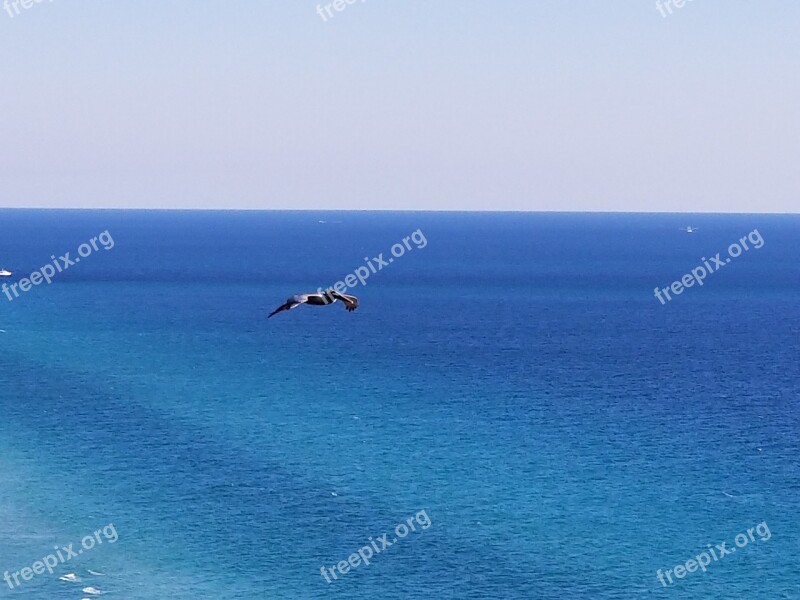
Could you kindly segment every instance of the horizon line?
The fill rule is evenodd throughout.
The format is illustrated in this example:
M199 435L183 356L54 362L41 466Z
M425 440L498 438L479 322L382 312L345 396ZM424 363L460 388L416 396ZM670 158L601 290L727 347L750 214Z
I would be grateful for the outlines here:
M796 212L762 211L755 212L733 211L718 212L710 211L610 210L533 210L499 209L490 210L478 209L402 209L372 208L368 209L352 208L225 208L194 207L188 208L166 207L47 207L40 206L20 207L0 206L0 210L74 211L129 211L152 212L333 212L355 212L372 213L379 212L392 213L396 212L411 213L456 213L495 214L499 213L524 214L622 214L685 215L764 215L789 216L800 215L800 211Z

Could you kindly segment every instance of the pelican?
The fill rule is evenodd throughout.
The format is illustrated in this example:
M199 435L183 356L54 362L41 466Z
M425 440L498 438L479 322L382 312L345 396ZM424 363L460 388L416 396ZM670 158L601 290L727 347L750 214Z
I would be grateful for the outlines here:
M344 303L346 310L351 312L357 309L359 304L357 297L340 293L333 290L327 290L326 292L301 294L292 296L282 305L268 315L267 319L280 312L293 309L302 304L307 304L317 306L322 306L330 304L340 300Z

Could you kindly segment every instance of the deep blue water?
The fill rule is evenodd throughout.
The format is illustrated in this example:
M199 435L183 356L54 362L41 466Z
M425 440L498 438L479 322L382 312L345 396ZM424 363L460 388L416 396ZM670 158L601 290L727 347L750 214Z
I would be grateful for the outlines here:
M0 211L0 264L16 272L10 283L108 229L115 243L11 302L0 297L0 571L16 571L112 522L119 537L11 590L0 580L0 597L52 600L84 597L87 584L124 599L388 598L587 599L648 598L799 598L800 492L798 394L800 390L800 217L738 216L266 212ZM418 229L426 240L353 289L362 306L351 315L340 306L300 307L266 321L265 315L292 294L329 286ZM756 228L764 241L663 306L654 296L654 287L665 287ZM319 567L333 566L424 509L431 523L327 584ZM664 588L655 575L765 522L771 533ZM70 571L84 579L79 585L56 579ZM700 228L692 235L679 230L688 223Z

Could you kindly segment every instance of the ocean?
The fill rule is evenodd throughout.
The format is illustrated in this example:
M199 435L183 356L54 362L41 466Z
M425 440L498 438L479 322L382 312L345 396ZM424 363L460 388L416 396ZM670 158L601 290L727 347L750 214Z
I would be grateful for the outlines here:
M0 265L14 272L0 298L0 571L0 597L50 600L87 598L102 593L122 599L439 599L799 598L800 394L800 216L739 215L339 212L69 211L1 210ZM266 319L290 295L326 288L350 276L360 308L302 306ZM55 275L23 292L19 280L48 265ZM34 563L59 558L51 573Z

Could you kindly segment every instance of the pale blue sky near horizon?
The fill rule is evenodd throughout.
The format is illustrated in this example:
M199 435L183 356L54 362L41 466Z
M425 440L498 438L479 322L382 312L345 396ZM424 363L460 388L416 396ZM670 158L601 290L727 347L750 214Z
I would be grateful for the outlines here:
M0 207L517 210L699 212L798 212L800 189L800 3L772 0L691 0L662 18L654 0L568 2L360 0L324 20L315 11L322 2L303 0L109 1L45 0L10 16L0 2Z

